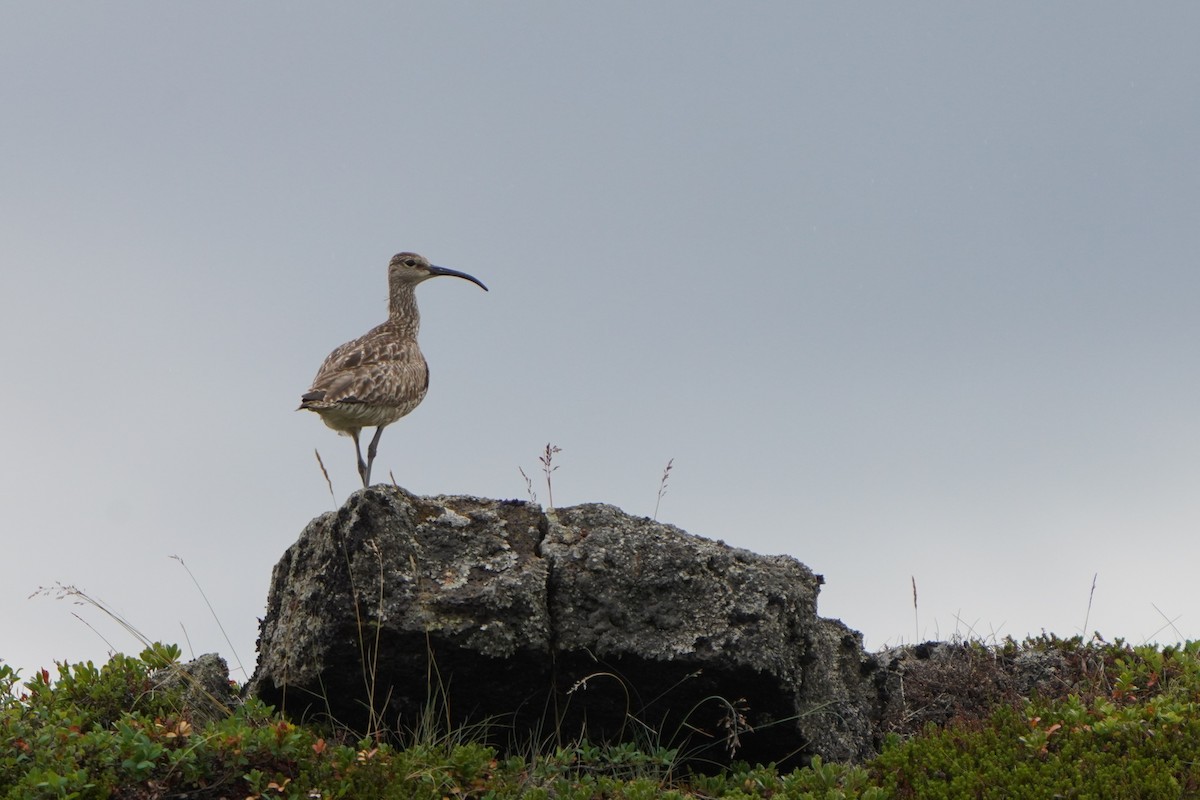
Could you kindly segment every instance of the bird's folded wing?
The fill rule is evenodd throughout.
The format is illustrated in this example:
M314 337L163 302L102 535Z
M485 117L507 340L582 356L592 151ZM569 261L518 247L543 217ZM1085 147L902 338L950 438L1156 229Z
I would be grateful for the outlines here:
M418 363L389 361L364 365L325 374L305 397L321 392L322 396L316 399L323 404L336 403L359 403L382 406L406 406L424 397L428 386L428 370L422 358Z

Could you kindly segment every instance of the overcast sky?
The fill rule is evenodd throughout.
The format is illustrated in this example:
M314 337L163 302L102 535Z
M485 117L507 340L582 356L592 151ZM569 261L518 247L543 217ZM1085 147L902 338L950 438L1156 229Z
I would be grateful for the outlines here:
M387 259L403 249L479 277L492 291L447 278L421 285L422 345L433 375L424 405L385 432L374 474L418 493L527 498L522 467L547 501L536 457L548 441L558 446L555 504L601 501L650 516L664 465L675 459L659 519L756 552L791 554L825 576L819 611L863 632L869 649L916 639L1095 631L1132 641L1200 638L1195 571L1200 552L1200 7L1193 3L294 3L5 3L0 6L0 326L5 380L0 395L0 657L28 671L56 660L104 659L109 644L136 653L138 643L94 610L29 594L62 581L101 598L147 635L251 668L272 567L310 519L335 507L312 451L321 451L340 505L358 483L351 443L295 408L327 351L385 319ZM175 555L187 562L233 642L228 644Z

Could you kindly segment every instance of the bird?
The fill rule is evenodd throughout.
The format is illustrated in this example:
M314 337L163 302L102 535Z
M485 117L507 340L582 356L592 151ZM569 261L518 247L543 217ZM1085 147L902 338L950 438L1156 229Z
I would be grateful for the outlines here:
M410 252L402 252L392 257L388 266L389 318L360 337L339 346L324 359L308 391L302 395L299 409L316 412L328 427L354 440L358 469L364 488L369 487L371 470L381 435L385 427L410 413L422 402L428 390L429 376L427 363L418 346L419 314L415 296L416 285L437 276L453 276L469 281L488 291L480 280L464 272L433 265L423 256ZM359 442L360 432L367 427L376 428L364 461Z

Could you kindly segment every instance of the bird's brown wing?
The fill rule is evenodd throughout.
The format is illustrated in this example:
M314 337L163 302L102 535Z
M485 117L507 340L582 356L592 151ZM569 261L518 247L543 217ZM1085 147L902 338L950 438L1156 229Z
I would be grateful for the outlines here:
M415 406L424 396L428 386L427 364L413 341L398 342L393 337L377 335L378 328L364 336L340 346L328 355L313 381L311 389L302 396L302 407L308 408L336 403L359 403L384 406Z

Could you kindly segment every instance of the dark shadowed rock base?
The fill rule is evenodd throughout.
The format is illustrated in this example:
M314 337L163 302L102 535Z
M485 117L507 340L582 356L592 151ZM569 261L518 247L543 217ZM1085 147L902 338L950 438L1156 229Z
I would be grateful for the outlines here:
M875 752L883 681L874 658L863 653L860 634L815 612L821 578L791 557L756 555L596 503L550 511L522 502L460 497L419 498L400 489L378 486L355 493L341 510L314 519L276 565L260 635L258 668L248 690L296 718L328 717L360 733L375 725L394 730L413 729L431 707L456 725L487 722L496 745L623 739L696 751L717 763L727 763L733 741L738 759L796 765L816 753L826 759L858 760Z

